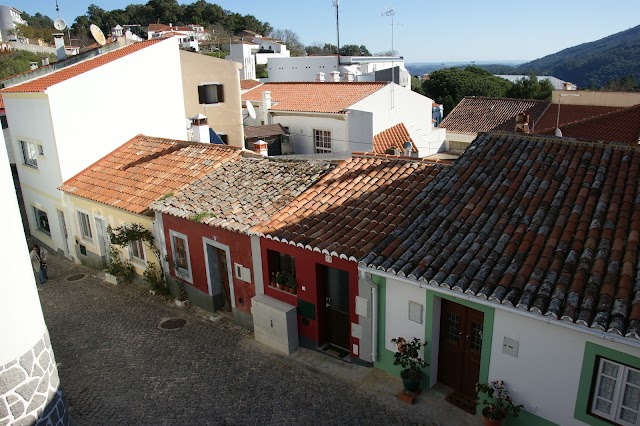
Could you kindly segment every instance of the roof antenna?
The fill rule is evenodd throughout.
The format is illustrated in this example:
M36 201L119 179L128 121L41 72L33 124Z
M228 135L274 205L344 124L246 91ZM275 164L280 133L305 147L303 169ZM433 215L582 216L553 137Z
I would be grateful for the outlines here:
M336 20L337 40L337 49L338 59L339 61L340 51L339 30L339 0L333 0L333 5L336 9Z

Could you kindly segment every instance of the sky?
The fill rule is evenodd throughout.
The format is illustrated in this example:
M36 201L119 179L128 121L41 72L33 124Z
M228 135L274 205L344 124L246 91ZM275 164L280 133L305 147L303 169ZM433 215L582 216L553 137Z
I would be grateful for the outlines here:
M606 2L591 0L484 1L472 0L436 1L402 0L340 0L340 44L363 44L373 53L388 51L393 47L409 63L475 62L517 60L526 61L536 59L582 43L594 41L612 34L640 25L640 0L610 0ZM258 20L269 22L274 29L288 29L294 31L305 45L320 43L336 43L336 15L332 0L223 0L211 1L232 12L254 15ZM129 4L146 4L144 0L58 0L61 17L71 25L77 16L85 14L89 5L94 4L106 10L122 8ZM6 3L32 15L38 12L56 19L55 0L14 0ZM394 14L393 18L382 14L392 9ZM189 4L194 1L178 1L182 4Z

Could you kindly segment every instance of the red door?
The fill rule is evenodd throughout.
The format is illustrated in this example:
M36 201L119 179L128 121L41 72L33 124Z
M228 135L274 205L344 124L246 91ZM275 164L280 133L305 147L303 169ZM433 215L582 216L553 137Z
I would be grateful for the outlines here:
M438 367L438 381L464 394L472 397L476 397L475 385L478 381L479 375L482 343L483 313L447 300L442 299L441 310Z

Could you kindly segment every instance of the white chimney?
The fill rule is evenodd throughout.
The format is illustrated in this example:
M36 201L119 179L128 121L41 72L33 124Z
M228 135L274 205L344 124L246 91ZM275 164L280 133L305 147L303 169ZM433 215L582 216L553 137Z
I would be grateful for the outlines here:
M349 82L353 82L354 80L354 74L351 72L347 72L346 75L346 81Z
M30 70L34 70L38 68L38 62L30 62Z
M322 72L318 72L316 75L316 82L324 82L325 80L325 74Z
M192 125L193 134L192 139L195 142L210 143L210 136L208 122L207 117L200 113L195 116L190 118Z
M48 66L49 64L49 57L46 57L42 58L42 66Z
M329 73L330 75L329 81L332 82L339 82L340 80L340 72L338 71L332 71Z
M263 91L262 94L262 106L261 110L262 114L262 124L265 125L270 124L269 119L269 109L270 109L272 105L271 98L271 92L269 91Z
M412 145L411 141L405 141L403 145L403 150L404 156L409 157L411 156L412 149Z
M60 33L55 33L53 35L55 43L56 54L57 58L58 61L62 60L66 58L65 46L64 41L64 34Z
M253 151L263 156L268 156L268 144L263 140L259 140L253 143Z

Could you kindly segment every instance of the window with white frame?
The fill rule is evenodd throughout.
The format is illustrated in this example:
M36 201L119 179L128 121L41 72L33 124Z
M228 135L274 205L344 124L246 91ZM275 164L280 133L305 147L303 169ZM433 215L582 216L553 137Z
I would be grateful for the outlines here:
M23 158L24 164L34 167L38 167L37 161L37 157L38 149L37 145L33 143L22 141L20 141Z
M193 284L190 263L188 240L187 236L176 231L170 230L170 235L171 247L173 255L173 263L176 276Z
M631 425L636 426L640 425L640 370L600 357L597 376L591 403L591 413L619 425Z
M129 243L129 251L131 259L140 262L145 263L145 255L144 244L142 240L137 240Z
M89 216L86 212L77 211L78 221L82 238L92 240L92 231L91 229Z
M49 235L51 235L48 219L47 213L33 206L34 214L36 219L36 223L37 229Z
M331 144L331 132L322 130L314 130L315 153L332 153Z

